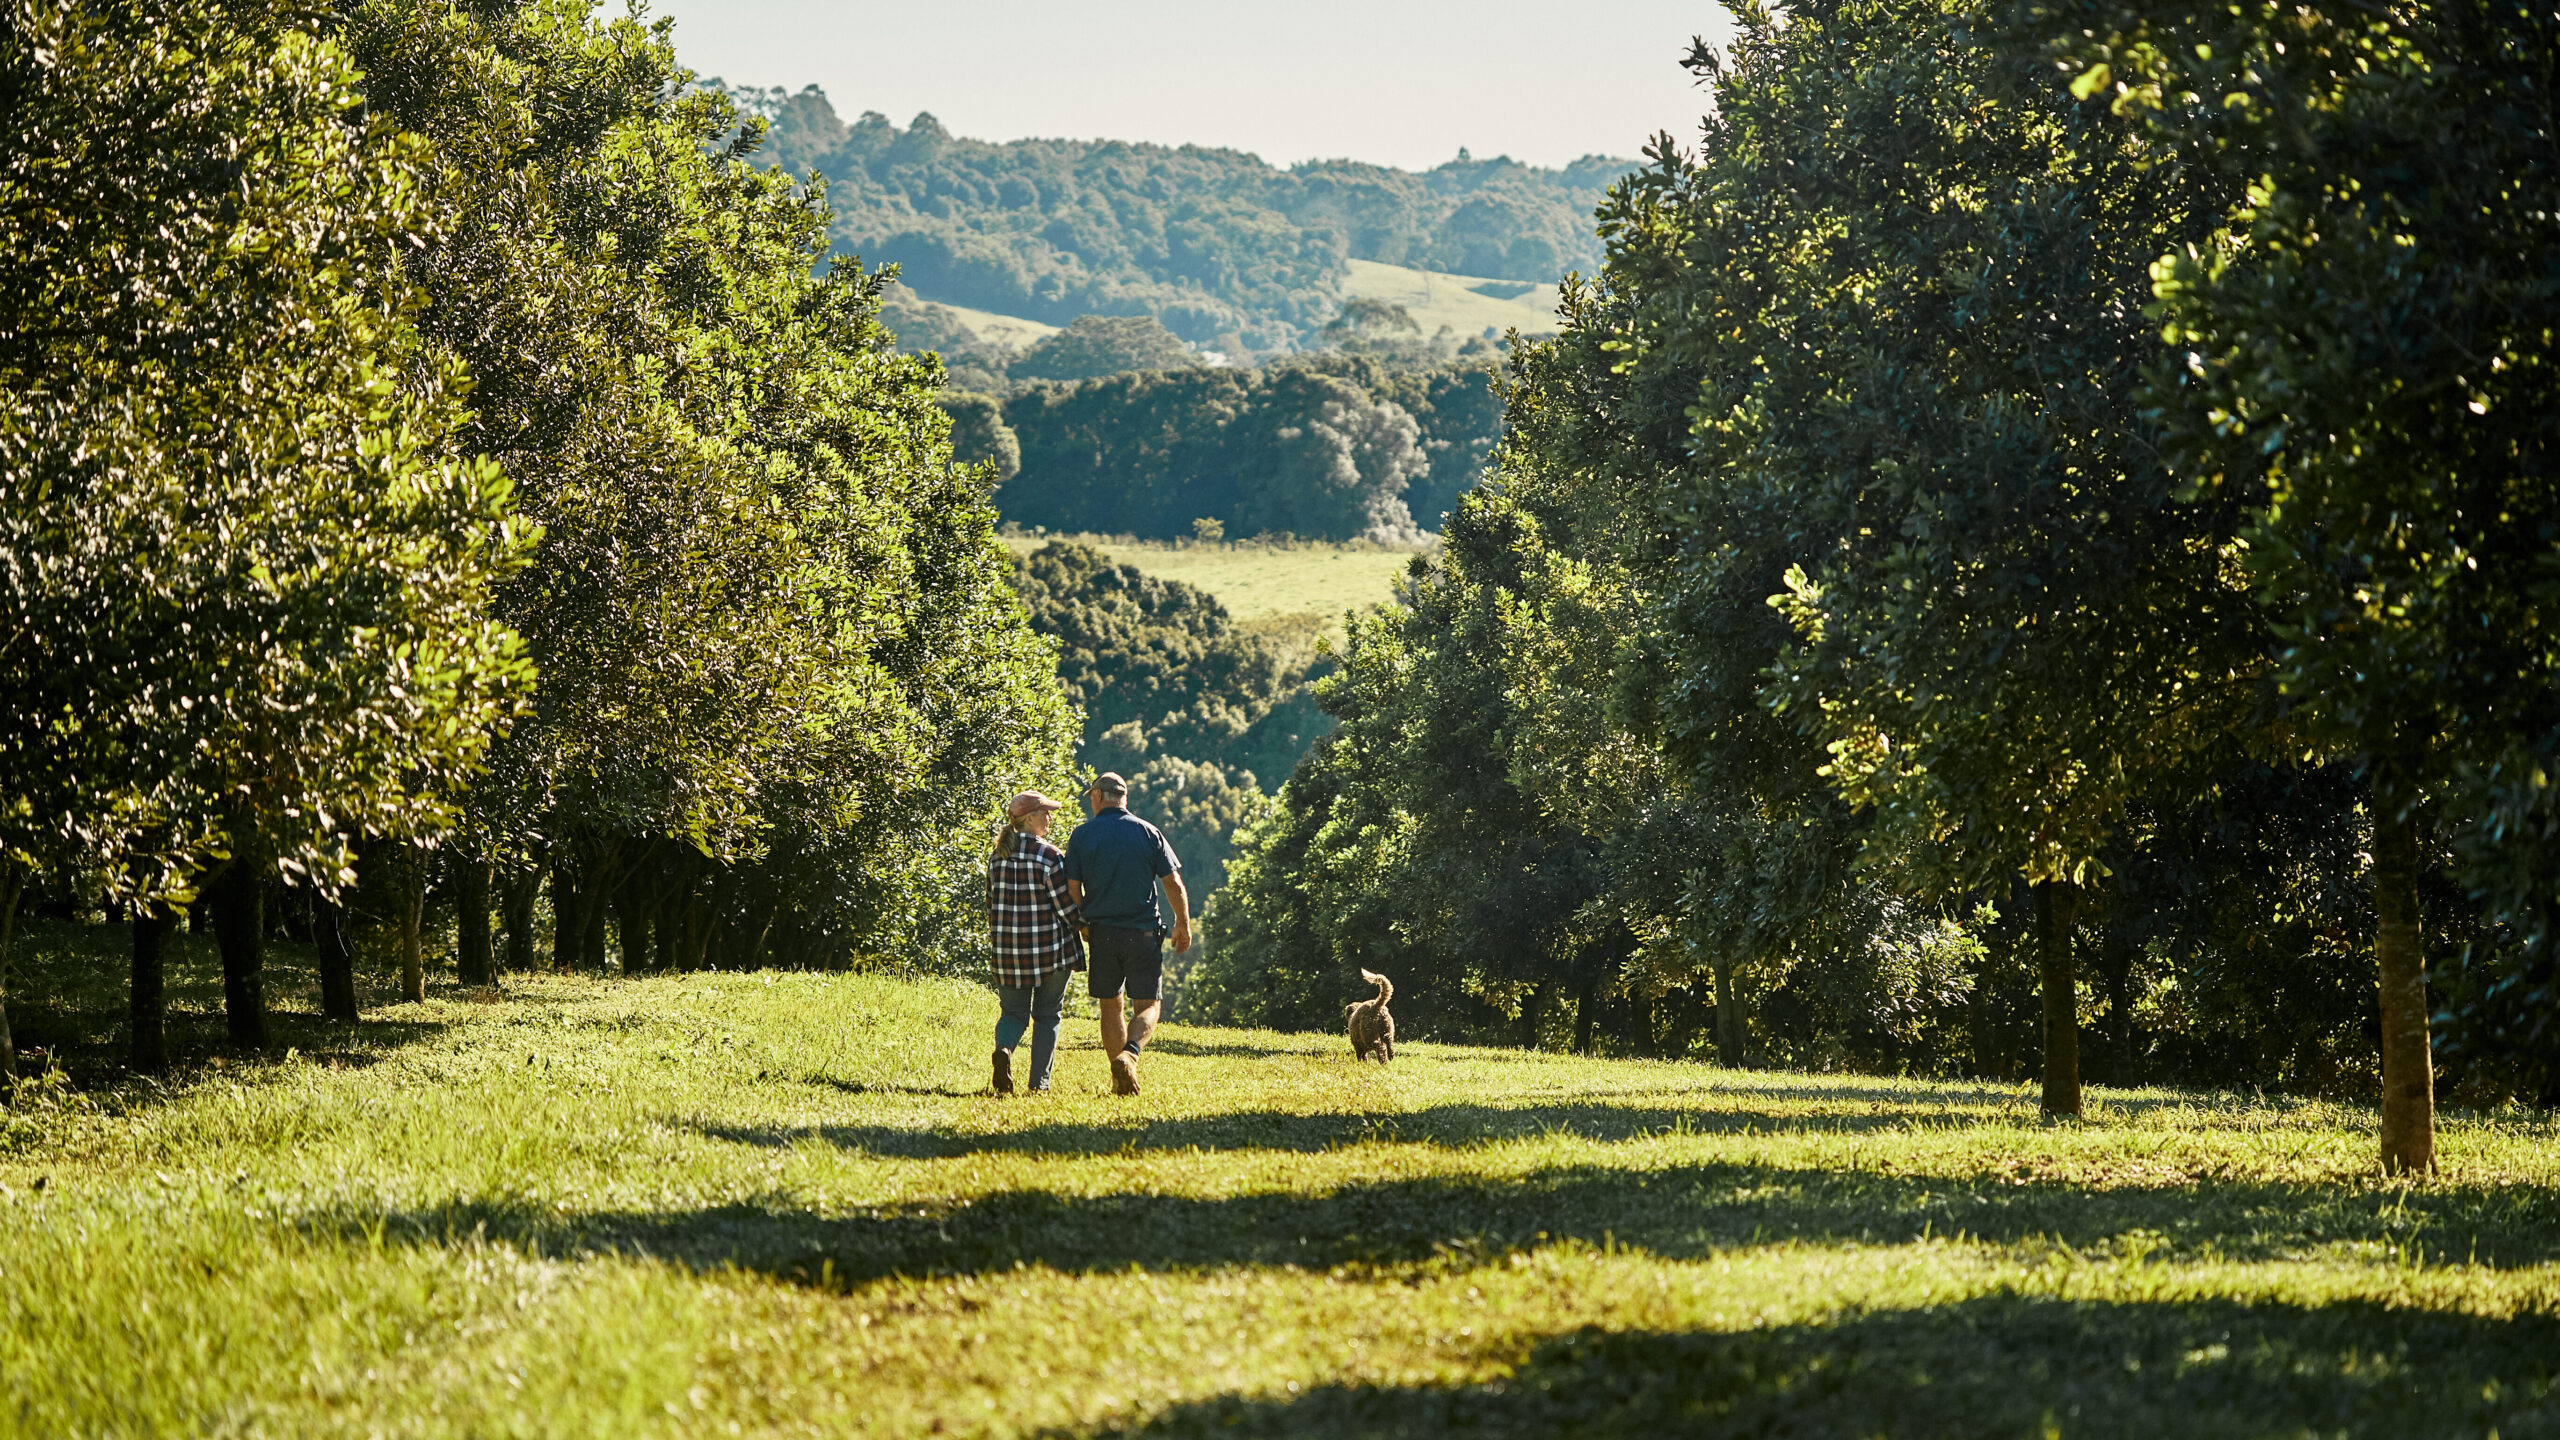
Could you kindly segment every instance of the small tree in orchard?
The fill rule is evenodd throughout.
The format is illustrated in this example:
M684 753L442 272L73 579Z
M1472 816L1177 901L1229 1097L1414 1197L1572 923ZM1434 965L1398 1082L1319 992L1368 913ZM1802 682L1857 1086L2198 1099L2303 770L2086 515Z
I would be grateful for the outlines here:
M2560 526L2560 152L2554 149L2551 88L2560 21L2548 7L2473 0L2332 10L2286 5L2052 9L2054 29L2093 37L2066 46L2074 91L2148 121L2164 148L2250 185L2223 230L2170 249L2154 268L2164 357L2151 380L2172 449L2201 494L2248 507L2246 571L2269 617L2284 717L2304 753L2356 756L2369 779L2383 1063L2382 1163L2394 1172L2434 1166L2432 1062L2417 880L2449 837L2464 875L2524 958L2514 999L2560 1014L2548 960L2560 930L2560 633L2552 622Z
M363 114L348 58L280 7L174 1L116 8L11 4L0 27L0 90L13 126L0 166L0 862L2 902L27 874L74 877L137 910L137 981L156 980L156 942L167 906L192 902L208 873L251 902L269 877L334 889L347 882L350 836L434 830L530 680L516 635L487 617L491 586L522 562L533 532L510 518L508 485L493 466L442 449L462 415L460 374L419 347L401 254L431 221L407 177L412 148ZM265 1005L252 947L225 943L232 1037L262 1044ZM156 1060L158 1014L136 1010L136 1056Z

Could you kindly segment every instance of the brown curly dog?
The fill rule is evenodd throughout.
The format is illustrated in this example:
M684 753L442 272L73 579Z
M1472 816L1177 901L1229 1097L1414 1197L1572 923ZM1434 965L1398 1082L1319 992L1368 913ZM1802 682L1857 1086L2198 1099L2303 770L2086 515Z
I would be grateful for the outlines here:
M1392 1060L1394 1052L1395 1022L1387 1006L1393 995L1393 983L1384 976L1364 969L1360 971L1361 979L1377 986L1377 993L1373 998L1346 1006L1345 1012L1350 1040L1357 1059L1376 1058L1382 1065Z

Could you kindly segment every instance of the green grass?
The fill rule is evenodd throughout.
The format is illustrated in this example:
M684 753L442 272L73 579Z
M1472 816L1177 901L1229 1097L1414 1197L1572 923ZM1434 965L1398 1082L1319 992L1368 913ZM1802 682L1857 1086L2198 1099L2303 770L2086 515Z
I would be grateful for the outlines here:
M1553 284L1536 285L1457 275L1352 259L1343 282L1343 297L1377 299L1403 306L1418 323L1426 340L1445 325L1460 339L1482 334L1489 327L1499 334L1514 328L1527 335L1551 334L1560 328L1555 312L1560 287ZM1058 331L1060 327L1024 318L935 301L949 310L983 342L1005 350L1021 350Z
M1489 326L1499 333L1515 328L1527 335L1549 334L1560 328L1555 313L1560 288L1552 284L1528 286L1517 283L1453 275L1354 259L1349 261L1344 290L1346 298L1376 299L1403 306L1417 322L1427 339L1445 324L1459 338L1481 334Z
M1324 628L1338 635L1342 613L1379 604L1391 599L1391 583L1410 565L1414 552L1372 545L1291 544L1182 545L1094 535L1031 535L1007 534L1006 543L1018 553L1028 554L1054 538L1086 543L1147 574L1197 586L1215 595L1238 620L1249 622L1289 621L1307 629Z
M110 1071L118 929L35 925L22 948L22 1011L71 1067L0 1118L0 1432L33 1435L1666 1435L2549 1435L2560 1432L2560 1135L2542 1114L2450 1117L2440 1178L2407 1187L2372 1178L2372 1114L2352 1106L2207 1094L2094 1091L2091 1122L2051 1127L2010 1088L1584 1059L1413 1042L1390 1070L1356 1066L1336 1038L1168 1026L1134 1101L1109 1097L1086 1003L1052 1097L983 1095L991 996L970 983L733 973L630 981L519 979L499 993L385 1007L347 1036L292 1017L284 1054L214 1066L209 1016L179 1027L182 1071L163 1086L118 1081ZM210 1004L207 947L180 944L181 1004ZM292 998L307 978L289 954L279 989Z
M980 342L1005 351L1023 350L1059 331L1062 327L1026 318L933 301L951 312Z

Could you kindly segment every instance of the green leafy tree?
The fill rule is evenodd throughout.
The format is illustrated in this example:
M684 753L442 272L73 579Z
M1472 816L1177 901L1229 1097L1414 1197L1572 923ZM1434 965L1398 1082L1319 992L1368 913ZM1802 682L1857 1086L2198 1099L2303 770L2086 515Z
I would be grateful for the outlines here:
M421 300L401 254L439 224L412 180L416 149L362 109L350 58L285 7L172 3L117 7L11 6L0 29L0 93L15 126L0 171L0 678L0 900L14 900L23 876L77 877L146 919L137 940L136 1058L157 1063L156 948L146 940L214 872L253 908L223 917L231 1036L245 1045L265 1040L253 899L278 878L333 891L348 882L351 837L437 833L530 679L517 635L491 617L492 588L523 563L535 531L510 516L508 486L495 467L454 447L465 381L412 327Z
M963 391L945 390L937 403L951 421L951 442L954 461L961 464L989 466L998 485L1011 478L1021 470L1020 439L1005 422L1001 403L989 396Z
M1004 418L1021 446L1022 470L1002 494L1006 518L1017 525L1170 538L1189 535L1195 518L1214 518L1233 536L1283 533L1314 538L1408 544L1421 538L1402 496L1432 469L1420 423L1396 401L1310 366L1284 365L1249 371L1223 368L1119 374L1080 383L1032 385L1007 401Z
M450 225L410 263L432 301L421 328L474 374L473 420L458 442L503 462L546 535L536 562L497 597L542 666L535 706L472 795L463 853L551 877L557 964L598 966L617 933L625 965L766 952L769 932L790 934L797 964L893 953L956 916L964 888L953 878L982 812L1062 746L1071 719L1037 684L1046 657L1007 590L982 468L952 465L935 358L898 355L879 320L885 277L850 264L813 271L827 249L824 197L749 161L762 132L676 64L665 23L594 22L583 5L379 0L346 19L347 43L365 67L368 105L425 137ZM874 862L897 868L894 884L857 880Z
M1370 298L1356 298L1346 301L1340 314L1324 326L1323 335L1328 344L1347 353L1401 354L1418 350L1424 342L1419 324L1403 306Z
M1317 687L1322 708L1339 722L1283 787L1274 813L1243 834L1228 893L1213 912L1197 1000L1206 1013L1248 1023L1310 1028L1336 1021L1361 968L1390 972L1398 984L1398 1014L1417 1032L1499 1035L1535 1046L1560 1019L1587 1045L1596 1003L1630 950L1624 928L1589 908L1606 885L1603 847L1549 810L1515 775L1521 708L1505 662L1517 570L1508 545L1522 519L1500 496L1480 491L1453 517L1439 566L1418 558L1401 603L1351 625L1340 671Z
M1697 366L1702 382L1692 410L1700 490L1788 488L1821 544L1801 544L1779 602L1796 630L1768 698L1825 744L1828 778L1867 820L1869 853L1923 868L1959 895L2019 872L2035 884L2045 995L2045 1108L2079 1112L2073 911L2129 801L2230 731L2249 701L2250 616L2223 558L2227 517L2179 505L2130 392L2152 342L2141 316L2148 254L2208 213L2194 181L2145 170L2129 127L2060 93L2043 71L1993 44L1979 5L1895 2L1835 6L1779 24L1748 8L1730 67L1701 50L1699 68L1717 78L1717 110L1696 165L1665 149L1611 209L1623 245L1651 247L1672 270L1626 342L1631 365L1659 352Z
M2451 831L2466 878L2527 960L2505 978L2509 1001L2560 1014L2548 960L2560 908L2560 855L2548 776L2560 754L2560 653L2549 618L2559 510L2549 476L2560 420L2560 277L2550 83L2560 24L2546 9L2495 1L2437 6L2072 9L2053 18L2102 41L2072 45L2075 92L2139 118L2188 162L2250 186L2219 232L2170 249L2154 271L2166 358L2152 376L2170 447L2202 493L2248 507L2247 574L2269 616L2285 721L2309 753L2351 757L2370 779L2383 1064L2382 1160L2393 1172L2433 1168L2433 1078L2419 890L2440 830Z
M1078 316L1063 329L1038 341L1009 363L1008 374L1019 380L1073 381L1125 373L1196 368L1203 363L1198 354L1151 316Z

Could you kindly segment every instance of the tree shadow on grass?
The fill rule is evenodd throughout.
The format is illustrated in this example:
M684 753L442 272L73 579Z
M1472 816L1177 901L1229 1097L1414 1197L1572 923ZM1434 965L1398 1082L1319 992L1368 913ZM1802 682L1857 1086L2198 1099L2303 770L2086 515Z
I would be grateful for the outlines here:
M1964 1126L1981 1123L1977 1114L1926 1107L1848 1114L1807 1114L1633 1106L1596 1101L1545 1104L1453 1104L1373 1114L1345 1112L1238 1112L1207 1116L1144 1119L1130 1123L1053 1123L989 1132L863 1124L757 1125L693 1122L687 1127L709 1138L767 1148L786 1148L813 1141L876 1156L924 1159L953 1158L982 1153L1086 1155L1173 1150L1280 1150L1313 1153L1370 1140L1460 1147L1555 1135L1619 1142L1665 1134L1848 1133ZM897 1086L872 1085L869 1090L943 1094Z
M1169 1054L1189 1057L1254 1058L1315 1057L1326 1052L1304 1045L1277 1044L1240 1040L1198 1040L1159 1032L1146 1046L1149 1054Z
M994 1274L1028 1262L1071 1273L1147 1269L1468 1263L1509 1252L1577 1242L1687 1260L1764 1244L1897 1244L1928 1236L2069 1247L2080 1252L2251 1260L2296 1257L2343 1245L2373 1257L2414 1241L2428 1256L2506 1268L2560 1260L2560 1197L2548 1192L2447 1187L2389 1196L2352 1186L2209 1182L2177 1187L2104 1189L1729 1163L1639 1169L1586 1165L1550 1167L1507 1176L1471 1174L1354 1182L1323 1193L1267 1192L1207 1198L1132 1192L1087 1196L1028 1189L844 1214L817 1214L786 1195L683 1212L562 1212L512 1200L473 1200L393 1215L385 1233L428 1245L479 1232L552 1257L632 1252L707 1271L734 1266L801 1283L859 1283L891 1276ZM314 1227L354 1238L371 1232L377 1215L314 1216Z
M1738 1332L1576 1332L1546 1339L1500 1379L1480 1384L1401 1386L1322 1385L1299 1394L1221 1397L1178 1405L1123 1435L1260 1437L1585 1436L2133 1437L2378 1436L2560 1436L2552 1368L2560 1350L2560 1318L2535 1314L2504 1320L2359 1302L2324 1305L2070 1301L2003 1296ZM1055 1440L1094 1431L1048 1431Z

